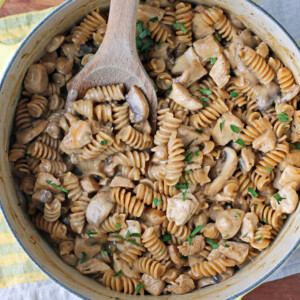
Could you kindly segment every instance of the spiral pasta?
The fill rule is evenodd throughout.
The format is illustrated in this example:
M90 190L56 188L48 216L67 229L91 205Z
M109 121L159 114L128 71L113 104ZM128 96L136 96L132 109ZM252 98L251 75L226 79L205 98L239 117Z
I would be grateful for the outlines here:
M166 267L164 266L159 262L158 262L153 259L146 257L142 257L135 261L134 266L134 267L137 271L141 273L145 273L150 275L154 278L157 279L163 276L166 270Z
M84 97L84 99L89 100L91 100L99 102L112 101L118 101L123 100L125 99L124 92L124 86L123 84L119 84L117 85L113 85L105 86L94 88L89 89L86 93Z
M42 158L55 161L61 161L62 159L60 154L55 150L46 145L41 143L41 142L36 141L29 145L27 151L32 157L42 159Z
M162 225L166 230L172 234L177 238L182 241L185 241L190 234L191 232L189 228L185 225L177 226L174 222L167 220L166 219Z
M47 108L48 104L48 100L44 97L36 94L34 94L31 99L31 100L27 105L28 113L33 117L37 118L41 116L43 112L45 112Z
M58 220L61 214L61 204L59 200L58 199L54 199L51 203L46 203L44 209L44 217L47 222L52 223Z
M293 75L291 71L287 68L283 67L284 68L280 68L277 73L277 78L282 94L284 94L288 92L292 87L295 83L295 80Z
M255 212L261 222L265 222L275 228L281 227L282 223L282 217L283 217L281 213L277 212L272 208L261 203L257 205L253 205L251 208L251 211Z
M175 14L176 24L182 24L184 27L184 31L183 28L177 27L176 36L177 34L176 41L179 43L191 43L192 39L192 23L193 13L191 8L191 4L181 2L175 6L176 10L175 9Z

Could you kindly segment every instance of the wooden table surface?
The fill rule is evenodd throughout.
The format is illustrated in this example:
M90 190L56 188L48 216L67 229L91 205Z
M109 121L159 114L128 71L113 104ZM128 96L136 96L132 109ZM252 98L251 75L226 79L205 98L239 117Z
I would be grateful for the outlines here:
M272 299L273 300L286 300L284 299L293 300L300 299L300 274L287 277L286 278L263 284L245 296L242 300L257 300L261 299L266 300ZM0 9L0 17L31 11L45 9L57 5L61 4L65 0L6 0L3 5Z

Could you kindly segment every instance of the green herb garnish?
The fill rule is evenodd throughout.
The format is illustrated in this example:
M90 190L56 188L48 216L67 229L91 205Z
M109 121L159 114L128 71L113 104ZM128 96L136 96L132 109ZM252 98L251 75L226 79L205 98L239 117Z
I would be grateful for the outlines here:
M257 241L261 241L263 238L263 236L260 236L257 240Z
M266 223L267 223L266 219L264 218L263 217L263 222Z
M190 246L192 243L192 238L191 237L187 237L187 240Z
M180 183L182 184L175 185L175 187L177 190L184 189L188 189L188 183L186 182L184 183Z
M143 30L143 23L139 22L137 24L137 28L140 34Z
M201 134L202 132L203 134L203 130L199 129L196 130L196 131Z
M151 31L148 29L146 29L140 33L139 36L140 39L143 39L148 36L151 36Z
M259 197L258 196L258 194L253 188L249 187L248 188L248 192L255 198Z
M125 240L138 247L139 247L139 245L135 240L131 239L127 239Z
M107 145L108 141L107 143L107 140L102 140L101 143L102 147L103 145Z
M169 241L171 238L170 233L167 233L163 236L163 240L161 241L165 242Z
M143 44L143 43L139 37L137 37L136 40L136 44L137 48L140 48Z
M193 171L191 170L187 170L189 171L184 171L185 174L189 174Z
M192 238L193 237L205 227L202 225L198 225L193 231L190 236Z
M172 85L170 85L166 91L166 92L170 94L172 90Z
M212 91L211 90L199 88L199 91L207 95L213 94L212 93Z
M229 248L231 246L227 244L222 245L227 248Z
M162 253L164 253L165 250L163 248L159 251Z
M209 238L206 238L206 241L211 245L213 250L218 248L219 246L219 245L213 242L214 241Z
M31 158L35 158L31 155L33 154L28 153L27 151L24 152L25 156L27 156Z
M120 235L114 235L116 234L112 235L113 237L118 238L124 240L124 238Z
M185 161L189 164L190 161L193 155L193 152L189 152L189 154L188 152L184 160Z
M223 120L220 124L220 131L222 132L225 122L225 120Z
M195 150L195 154L198 158L200 154L199 155L200 151L198 150L199 149Z
M187 188L183 193L183 201L187 200L186 199Z
M230 92L231 97L234 98L238 97L239 94L236 92Z
M244 238L249 234L247 233L243 235L242 238Z
M157 16L155 17L150 19L149 21L154 23L155 22L159 20Z
M187 258L189 257L181 255L180 258L180 259L185 260L189 259Z
M48 180L46 180L47 185L48 184L53 188L61 191L67 194L68 194L68 190L62 187L55 185L57 184L52 183L52 181Z
M75 110L75 115L80 118L82 117L82 115L76 111Z
M280 194L276 193L275 192L274 197L278 204L280 204L280 202L284 199L286 198L281 197Z
M146 285L144 284L138 284L135 289L136 293L139 294L140 293L140 289L144 287Z
M119 231L120 229L121 228L119 223L117 221L116 226L116 227Z
M158 199L154 197L153 200L154 205L157 206L163 203L164 202L160 199Z
M289 118L286 111L280 114L276 115L277 119L282 122L289 123Z
M210 62L211 65L215 64L215 63L217 60L217 58L209 58Z
M239 131L238 127L234 125L230 125L231 130L236 133L239 133Z
M267 171L271 173L273 170L274 169L270 168L266 165L265 168L266 166Z
M93 231L88 230L87 229L86 234L90 237L93 235L97 234L97 232L93 232Z
M141 50L142 52L146 50L151 46L152 46L153 43L152 40L147 41L142 47Z
M162 41L161 40L158 44L158 49L160 50L162 45Z
M82 253L82 257L80 263L83 263L86 259L86 253L84 252L80 252Z
M179 28L185 35L187 32L185 26L181 23L177 23L173 24L174 29L175 28Z
M234 142L238 144L239 144L244 147L246 147L246 146L243 140L239 138Z
M203 108L206 108L207 107L207 103L209 100L209 98L202 98L202 104Z
M24 193L24 197L25 196L27 202L32 202L32 196L26 193Z
M141 237L141 234L139 233L132 233L128 236L133 237Z
M119 271L111 276L113 279L113 277L117 277L122 275L122 270L119 270Z

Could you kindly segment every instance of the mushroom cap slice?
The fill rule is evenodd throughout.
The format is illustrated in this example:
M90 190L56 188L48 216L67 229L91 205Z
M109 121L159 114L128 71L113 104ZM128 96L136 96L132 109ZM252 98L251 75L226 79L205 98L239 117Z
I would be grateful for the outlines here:
M134 122L134 123L138 123L143 122L147 120L149 115L149 105L147 100L145 96L141 90L135 86L132 86L128 94L126 96L126 100L130 106L135 115Z
M234 149L227 147L225 147L222 154L223 154L223 159L224 163L222 165L221 172L218 177L217 177L210 183L205 186L205 194L208 195L214 195L220 191L224 186L225 185L227 180L231 177L236 169L238 162L238 161L237 155Z
M236 234L239 230L242 224L243 218L245 214L246 213L242 210L238 209L228 209L230 210L225 210L218 214L217 218L216 219L216 225L221 234L224 239L229 239L235 236Z

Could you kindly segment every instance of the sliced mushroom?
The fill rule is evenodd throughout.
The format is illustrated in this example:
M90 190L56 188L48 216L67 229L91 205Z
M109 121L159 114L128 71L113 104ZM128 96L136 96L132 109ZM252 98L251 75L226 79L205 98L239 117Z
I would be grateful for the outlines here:
M241 156L239 159L239 161L240 167L243 173L247 173L251 170L255 163L255 155L253 152L251 147L246 147L248 148L243 148L241 151Z
M160 46L160 47L156 44L153 49L152 49L150 53L150 57L157 58L162 58L166 61L170 60L169 59L168 53L168 49L170 45L169 43L162 43Z
M24 88L30 93L35 93L39 94L44 92L46 89L48 85L48 75L45 66L41 64L34 64L29 67L26 75L24 81Z
M118 254L117 253L113 253L114 268L115 272L119 272L117 271L122 270L122 275L126 276L127 277L139 280L141 276L140 276L139 272L130 267L127 262L120 258Z
M244 217L241 229L240 239L245 242L252 243L256 229L257 223L258 225L259 220L256 214L252 212L248 212Z
M209 25L205 22L203 20L203 14L201 13L195 13L193 18L192 19L192 32L196 39L202 39L207 36L210 35L215 32L215 30L213 26Z
M141 90L135 86L134 86L132 87L131 87L129 92L126 96L126 100L130 106L135 116L134 123L138 123L143 122L147 120L149 115L149 105L147 100L145 96Z
M37 201L43 203L50 203L52 200L53 199L52 194L49 190L45 189L40 189L33 193L32 197L32 201Z
M200 213L200 214L193 217L193 222L196 228L198 226L203 226L207 224L208 223L209 215L208 217L208 213L206 210Z
M47 53L41 58L40 63L45 66L47 73L50 74L54 72L56 67L57 52L55 51L51 53Z
M292 128L291 141L292 143L299 142L300 140L300 110L296 111L295 111L294 115L294 119L292 124Z
M295 186L295 190L298 191L300 187L300 168L295 167L291 165L288 165L284 170L281 175L280 180L279 178L278 184L282 187L286 186L286 185L294 182L296 184Z
M276 143L276 137L274 132L273 129L271 130L267 130L262 134L255 139L252 143L253 148L263 152L266 153L275 149Z
M178 248L179 252L184 256L190 256L198 253L202 251L206 245L204 237L202 235L198 235L194 237L193 236L192 241L190 245L188 241L186 241L182 244L184 245L178 246Z
M120 176L115 176L111 182L110 185L110 187L119 187L130 188L134 188L135 186L135 185L130 179Z
M142 133L146 133L151 134L151 130L152 130L151 126L148 120L145 121L140 123L133 124L135 125L133 127L137 130Z
M155 296L159 296L162 292L166 285L164 281L160 279L156 279L151 276L147 274L143 274L142 276L142 280L145 285L145 287L144 287L147 292Z
M89 223L93 226L97 227L98 228L101 223L106 219L112 210L115 204L111 201L110 196L110 192L108 191L106 192L98 192L92 199L89 203L86 210L86 218Z
M208 60L210 58L217 58L220 52L221 53L222 53L223 47L216 41L215 37L211 34L204 38L196 41L193 44L194 49L198 56L204 61Z
M61 46L65 39L65 36L62 34L58 34L54 36L51 40L49 44L47 45L46 50L47 52L51 53L55 51Z
M228 209L230 210L225 210L218 214L217 218L216 219L216 225L221 234L224 239L229 239L235 236L236 234L239 230L242 224L242 223L245 213L243 210L237 209Z
M186 148L188 146L193 146L201 144L202 142L209 141L209 137L210 138L207 134L198 132L192 127L191 127L184 125L180 125L178 129L178 136L182 141L182 142Z
M201 63L199 58L195 52L193 48L194 47L189 47L184 53L184 54L177 58L174 66L172 69L172 73L175 74L180 74L182 73L196 61L199 63Z
M109 270L111 270L111 267L101 260L99 259L93 258L83 262L84 263L79 262L76 267L79 272L83 274L94 274L103 273Z
M140 4L138 10L137 20L141 22L149 22L150 19L157 17L159 21L161 20L164 14L164 9L159 8L152 6L144 4Z
M45 129L47 125L47 121L45 120L38 120L33 122L31 127L25 128L18 131L17 131L16 135L17 141L19 144L25 144L29 142L42 133Z
M179 83L173 83L172 87L172 91L170 95L171 100L172 99L178 104L188 109L189 110L194 111L199 109L202 108L202 104L197 98L193 97L190 93L184 86Z
M233 131L233 126L234 126L240 131L244 126L243 122L241 122L240 118L239 118L235 116L230 112L226 112L218 119L213 129L212 130L212 135L214 142L218 145L224 146L224 145L228 144L231 140L235 141L238 137L238 132Z
M170 292L178 295L182 295L187 293L195 289L195 285L193 280L187 275L186 274L182 274L174 281L176 282L171 282L171 285L168 286L166 290Z
M77 237L75 241L75 243L74 252L78 259L82 260L83 257L85 257L85 260L88 260L92 258L101 251L101 246L96 244L97 245L91 245L85 244L84 239Z
M230 74L229 76L230 70L230 65L228 61L223 54L219 54L216 61L213 66L209 73L210 77L212 78L219 88L223 88L229 80L230 78Z
M224 244L220 244L218 250L227 258L236 261L238 265L242 264L246 259L248 255L249 249L249 245L245 243L233 242L229 241Z
M217 274L218 281L221 282L222 282L233 276L235 272L235 269L232 267L227 267L225 271L224 270L221 274Z
M271 200L271 204L272 208L276 210L277 212L290 214L296 210L299 201L299 197L295 189L297 185L296 182L292 182L287 184L277 193L281 198L282 199L280 201L273 196Z
M64 75L70 74L72 72L73 68L74 60L63 56L57 58L56 68L58 72Z
M172 198L168 199L167 213L166 214L168 219L171 221L175 222L176 225L179 226L184 224L194 215L198 208L199 204L196 198L193 194L189 193L186 193L185 197L185 201L183 201L183 194L181 193L177 195L176 195Z
M214 179L212 183L209 183L206 185L204 190L206 195L214 195L220 191L224 186L225 185L227 180L231 177L236 169L238 161L237 155L234 149L227 147L225 147L222 153L223 157L222 161L221 170L220 174Z

